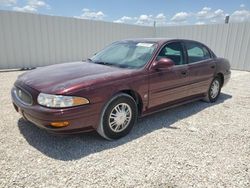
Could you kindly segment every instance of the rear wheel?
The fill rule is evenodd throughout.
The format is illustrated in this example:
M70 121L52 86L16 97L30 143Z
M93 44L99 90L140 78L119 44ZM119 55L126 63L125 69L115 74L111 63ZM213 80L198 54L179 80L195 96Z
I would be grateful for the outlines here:
M122 93L113 97L105 106L101 115L101 118L99 126L97 130L98 133L103 137L109 140L116 139L118 139L126 135L130 132L134 125L137 119L137 106L135 101L131 96L127 94Z
M221 83L222 83L220 78L219 77L215 77L210 85L209 89L204 100L208 102L212 102L211 103L215 102L218 98L220 94L221 90Z

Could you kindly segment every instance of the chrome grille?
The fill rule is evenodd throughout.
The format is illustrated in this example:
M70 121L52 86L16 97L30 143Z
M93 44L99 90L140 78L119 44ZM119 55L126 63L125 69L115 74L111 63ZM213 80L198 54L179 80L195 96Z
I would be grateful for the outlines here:
M33 103L32 96L26 91L20 88L15 88L15 93L17 97L21 102L25 104L30 105Z

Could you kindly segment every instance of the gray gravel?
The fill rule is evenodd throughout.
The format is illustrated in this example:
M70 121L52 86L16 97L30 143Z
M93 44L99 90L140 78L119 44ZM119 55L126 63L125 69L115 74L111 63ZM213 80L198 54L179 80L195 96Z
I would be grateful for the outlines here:
M140 120L129 136L113 142L104 140L95 133L67 136L55 136L47 133L20 118L19 114L15 112L10 99L10 90L15 79L21 72L0 72L0 97L1 101L0 110L1 117L0 124L0 187L105 187L236 187L250 187L250 72L233 71L232 79L224 89L219 101L214 104L210 104L199 101L155 114Z

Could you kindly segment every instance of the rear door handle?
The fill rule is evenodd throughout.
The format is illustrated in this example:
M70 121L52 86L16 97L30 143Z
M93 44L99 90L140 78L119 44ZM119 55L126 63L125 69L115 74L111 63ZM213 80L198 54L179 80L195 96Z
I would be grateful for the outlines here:
M212 65L211 68L214 69L215 67L215 65Z

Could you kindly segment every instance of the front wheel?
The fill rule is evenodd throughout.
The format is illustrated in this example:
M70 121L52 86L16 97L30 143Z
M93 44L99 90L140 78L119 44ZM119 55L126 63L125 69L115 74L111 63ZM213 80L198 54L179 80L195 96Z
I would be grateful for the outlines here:
M101 119L97 131L101 136L109 140L118 139L126 135L130 132L134 125L137 119L137 106L135 100L129 95L122 93L113 97L105 106L101 115Z
M213 102L217 101L218 98L220 94L221 90L221 79L219 77L215 77L212 82L206 95L205 99L204 99L205 101L213 103Z

